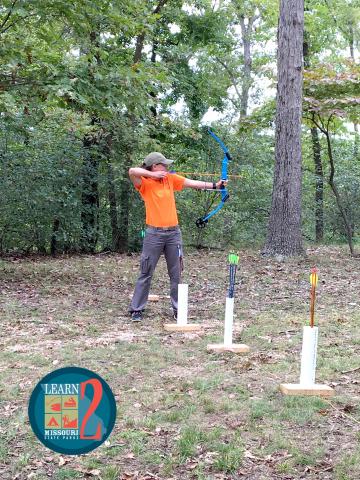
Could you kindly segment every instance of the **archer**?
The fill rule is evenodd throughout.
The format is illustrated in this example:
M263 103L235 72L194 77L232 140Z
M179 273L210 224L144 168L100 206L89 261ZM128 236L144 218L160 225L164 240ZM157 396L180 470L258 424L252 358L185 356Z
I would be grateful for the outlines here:
M174 192L189 188L201 190L224 190L227 180L222 179L215 183L189 179L179 175L168 172L168 166L174 162L168 159L162 154L158 152L151 152L145 159L141 167L129 168L129 177L145 203L146 217L146 230L140 262L140 273L138 277L129 310L133 321L141 321L143 311L147 303L152 277L161 254L165 255L170 282L170 294L174 317L177 318L178 298L178 286L183 265L183 248L181 232L179 227Z

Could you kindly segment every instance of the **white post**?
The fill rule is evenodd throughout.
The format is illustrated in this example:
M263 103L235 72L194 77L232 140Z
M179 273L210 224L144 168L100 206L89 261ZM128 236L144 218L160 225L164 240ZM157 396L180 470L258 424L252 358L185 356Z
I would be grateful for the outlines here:
M188 284L178 284L178 306L177 321L177 325L182 326L186 325L187 323L188 311Z
M233 321L234 299L235 298L232 298L226 297L225 321L224 336L224 345L227 346L232 346Z
M314 385L315 383L316 359L317 355L318 335L318 327L303 326L303 339L301 356L301 360L300 385Z

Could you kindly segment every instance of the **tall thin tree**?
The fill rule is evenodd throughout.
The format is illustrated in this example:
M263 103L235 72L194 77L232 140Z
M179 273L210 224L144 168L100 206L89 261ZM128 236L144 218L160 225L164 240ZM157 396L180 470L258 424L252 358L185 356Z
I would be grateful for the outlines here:
M318 130L316 126L312 125L311 130L311 137L315 172L314 170L315 178L315 202L314 206L315 216L315 232L316 242L320 243L323 241L324 231L324 179L321 152L321 145ZM304 63L304 69L310 69L311 65L311 57L312 55L310 37L305 28L304 33L303 51ZM304 11L309 11L309 8Z
M289 256L303 254L301 231L301 165L302 161L301 146L302 90L303 65L304 0L281 0L278 33L278 56L277 67L278 73L277 96L276 129L275 164L272 199L272 206L269 221L266 242L262 254L271 255L282 255Z

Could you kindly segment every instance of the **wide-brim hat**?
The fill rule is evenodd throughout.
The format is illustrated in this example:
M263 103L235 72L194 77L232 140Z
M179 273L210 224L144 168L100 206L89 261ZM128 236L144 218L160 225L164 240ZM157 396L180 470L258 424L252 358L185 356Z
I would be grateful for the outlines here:
M167 159L164 155L159 152L152 152L146 156L144 160L144 164L147 166L151 166L155 164L161 164L168 165L173 164L174 160Z

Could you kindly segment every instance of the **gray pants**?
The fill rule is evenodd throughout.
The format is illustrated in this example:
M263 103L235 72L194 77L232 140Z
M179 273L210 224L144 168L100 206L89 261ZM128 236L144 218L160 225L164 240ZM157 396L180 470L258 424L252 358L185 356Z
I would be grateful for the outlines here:
M169 230L164 230L153 227L147 227L144 240L140 263L140 274L136 284L134 293L129 310L130 312L142 310L145 308L148 298L152 276L161 254L164 253L167 265L167 268L170 279L170 290L171 302L174 309L178 309L178 285L180 281L182 266L182 239L179 227L175 227Z

